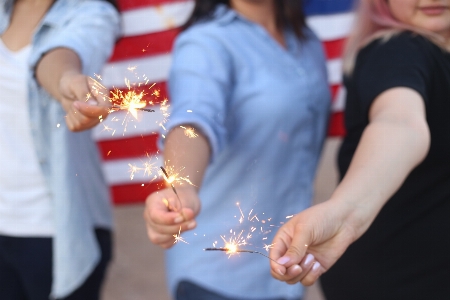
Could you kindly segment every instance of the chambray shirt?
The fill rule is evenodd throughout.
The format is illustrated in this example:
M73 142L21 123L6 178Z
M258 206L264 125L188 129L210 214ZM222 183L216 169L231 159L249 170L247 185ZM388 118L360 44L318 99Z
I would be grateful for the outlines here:
M65 113L60 104L38 85L34 76L34 68L44 53L58 47L69 48L78 54L82 61L83 73L92 76L94 72L98 73L110 54L119 32L119 13L106 1L70 0L58 0L53 5L35 31L32 42L32 51L29 63L29 83L28 87L31 129L38 158L51 193L54 218L55 233L53 243L53 276L52 297L64 297L80 286L95 267L101 256L94 232L94 228L112 228L112 219L109 192L101 171L99 153L89 130L77 133L69 131L65 122ZM0 35L9 25L13 0L0 0Z
M290 216L310 206L316 169L326 133L330 103L330 96L323 50L320 42L310 30L305 29L306 40L299 40L290 29L284 32L287 48L283 48L260 26L247 20L222 4L217 9L212 20L196 24L178 36L174 50L174 58L169 79L169 87L172 112L166 128L170 130L183 124L193 124L208 138L212 151L212 157L199 193L203 205L197 219L198 227L190 232L181 233L181 237L188 243L178 242L166 255L168 285L172 293L176 292L178 281L188 280L228 297L251 299L299 299L304 291L301 285L288 285L271 277L268 259L258 254L243 253L229 257L223 252L205 252L203 248L224 246L224 239L244 237L247 245L240 245L241 249L255 250L267 255L264 245L270 245L277 230Z

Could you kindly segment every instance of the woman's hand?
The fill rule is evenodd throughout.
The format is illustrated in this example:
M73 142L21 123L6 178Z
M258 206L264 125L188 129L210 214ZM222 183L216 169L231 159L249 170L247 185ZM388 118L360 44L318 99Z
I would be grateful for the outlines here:
M63 108L67 112L66 120L66 124L71 131L80 131L92 128L98 124L107 117L111 103L107 97L108 91L93 79L77 72L65 72L60 80L59 89L59 99Z
M149 239L155 244L167 249L173 246L176 241L175 237L181 232L194 229L196 226L195 216L200 212L200 199L198 198L197 189L190 186L188 187L177 187L178 198L171 188L160 190L149 195L146 200L146 206L144 212L144 218L146 222L147 232Z
M270 262L272 276L277 279L292 284L299 282L306 286L314 284L321 274L327 271L345 251L350 244L357 238L357 230L355 230L355 224L347 223L344 211L340 211L331 201L328 201L310 208L297 214L279 229L273 241L274 245L270 252L270 258L274 260Z

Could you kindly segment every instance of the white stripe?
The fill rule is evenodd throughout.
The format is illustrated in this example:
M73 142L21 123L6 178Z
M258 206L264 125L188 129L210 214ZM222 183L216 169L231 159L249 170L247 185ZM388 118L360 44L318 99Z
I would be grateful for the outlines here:
M329 60L327 61L328 81L330 85L334 85L339 84L342 82L342 59L338 58L340 59L335 59Z
M138 111L138 119L135 119L131 114L126 111L120 111L111 113L104 121L94 128L92 135L95 141L113 140L151 134L154 133L158 133L161 126L160 124L165 120L164 116L160 109L160 106L146 107L155 110L155 112Z
M139 158L115 160L103 162L102 167L107 184L114 185L140 183L148 183L154 180L160 180L159 171L160 166L164 165L162 155L153 155L149 157L144 156ZM151 174L145 173L145 163L152 165ZM133 173L131 165L138 170ZM131 177L133 174L133 180Z
M128 11L122 12L123 36L133 36L152 33L178 27L185 23L190 15L194 7L194 1L187 1L185 2L178 2L161 5L146 7Z
M171 54L165 54L161 55L157 55L141 58L109 63L105 66L102 73L103 77L102 84L108 88L115 87L121 88L125 86L124 82L125 78L129 79L131 83L148 82L152 83L165 81L167 79L172 60Z
M347 13L338 14L332 15L322 15L312 16L307 18L307 23L310 28L315 32L319 39L323 41L327 41L341 39L347 37L353 24L355 15L352 11Z
M345 87L344 86L340 86L338 92L336 96L336 98L333 103L332 110L334 112L338 112L343 111L345 107L346 91Z

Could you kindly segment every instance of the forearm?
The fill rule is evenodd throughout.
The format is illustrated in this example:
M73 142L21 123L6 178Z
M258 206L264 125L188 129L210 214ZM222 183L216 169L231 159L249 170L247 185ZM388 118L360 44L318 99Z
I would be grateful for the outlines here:
M60 85L61 80L65 75L72 74L81 74L82 67L80 58L78 56L74 51L66 48L56 48L45 54L36 66L36 77L39 84L52 96L60 102L63 95L61 94Z
M335 207L340 210L340 214L344 216L345 222L357 230L357 238L365 232L388 199L396 192L412 169L423 160L428 150L430 138L426 125L418 126L411 126L402 122L379 120L369 124L364 132L346 175L333 194L330 200L336 203Z
M197 135L194 139L185 135L185 128L177 127L170 131L165 141L164 160L167 168L179 174L178 177L184 177L189 179L195 187L199 188L202 182L204 174L210 159L210 146L207 138L196 130ZM186 129L187 128L192 126L185 125ZM175 182L173 183L177 185L181 183Z

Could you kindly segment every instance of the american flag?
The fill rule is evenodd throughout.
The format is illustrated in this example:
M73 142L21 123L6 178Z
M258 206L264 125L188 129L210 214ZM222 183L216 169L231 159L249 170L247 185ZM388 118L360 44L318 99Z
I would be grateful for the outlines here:
M134 120L124 111L114 112L94 130L93 136L99 147L103 161L103 170L115 204L138 203L144 201L147 195L162 185L161 179L151 177L142 169L145 164L163 165L162 157L158 151L156 143L161 122L164 118L158 102L168 97L166 83L171 62L171 50L180 26L187 20L194 6L194 0L118 0L122 18L123 35L116 45L112 56L103 71L102 82L107 88L127 90L125 77L132 83L145 82L149 84L135 85L135 89L145 91L154 103L155 112L149 113L141 112L139 120ZM344 42L352 24L354 16L352 9L353 0L304 0L307 23L323 42L326 53L330 87L333 95L333 110L329 132L330 136L343 136L342 112L344 103L344 91L341 87L341 55Z

